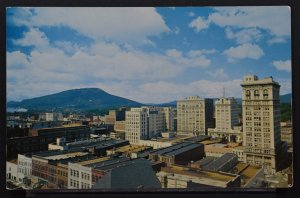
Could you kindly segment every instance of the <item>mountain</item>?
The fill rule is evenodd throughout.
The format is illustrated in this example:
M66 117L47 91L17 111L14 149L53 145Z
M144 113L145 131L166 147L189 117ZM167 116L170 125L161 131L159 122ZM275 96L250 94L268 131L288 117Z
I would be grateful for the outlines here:
M97 109L104 108L113 108L125 106L131 106L137 107L143 104L128 99L112 95L100 89L96 88L83 88L81 89L77 89L69 90L58 93L30 99L26 99L20 102L11 101L7 103L7 108L23 108L31 110L51 110L58 109L62 110L66 109L81 110Z
M291 103L291 100L292 96L290 92L289 94L281 95L280 98L280 102L283 103Z

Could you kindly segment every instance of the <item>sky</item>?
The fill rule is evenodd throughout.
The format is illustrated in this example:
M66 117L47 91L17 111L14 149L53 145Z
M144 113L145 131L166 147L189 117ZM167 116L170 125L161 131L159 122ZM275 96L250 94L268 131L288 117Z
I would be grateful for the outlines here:
M251 74L256 75L261 79L270 76L281 85L280 94L291 93L291 34L290 9L286 6L271 6L259 7L162 7L154 8L148 7L120 8L116 7L94 8L17 7L7 8L6 17L7 101L19 101L71 89L97 87L109 93L144 103L163 103L185 98L192 95L197 95L204 98L211 97L221 97L225 88L225 96L241 98L241 83L243 76Z

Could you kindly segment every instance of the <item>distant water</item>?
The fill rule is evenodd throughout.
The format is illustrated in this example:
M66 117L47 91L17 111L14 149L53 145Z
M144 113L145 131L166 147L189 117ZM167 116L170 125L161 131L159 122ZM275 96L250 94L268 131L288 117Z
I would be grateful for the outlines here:
M27 112L28 110L24 108L7 108L7 112L11 113L16 112Z

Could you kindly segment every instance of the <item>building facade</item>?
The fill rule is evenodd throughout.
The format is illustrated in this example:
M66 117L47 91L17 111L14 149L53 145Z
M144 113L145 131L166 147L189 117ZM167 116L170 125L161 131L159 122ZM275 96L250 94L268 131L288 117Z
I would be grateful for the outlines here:
M130 143L134 144L134 143L138 144L139 140L142 139L147 139L147 130L148 126L147 117L147 113L146 109L140 108L131 108L131 110L130 111L126 111L125 130L125 138L127 141L128 139Z
M241 128L236 126L239 124L238 109L238 105L235 99L233 98L226 98L222 97L224 98L219 98L215 103L215 110L216 126L214 129L210 128L208 130L208 135L210 135L214 137L219 137L227 139L229 141L238 142L242 142L243 138Z
M164 117L165 127L165 131L175 131L174 123L174 119L176 115L175 114L175 109L171 107L164 107L163 110Z
M260 80L254 75L244 76L242 84L242 103L244 139L244 152L247 164L248 163L265 167L264 168L266 173L273 173L277 171L279 162L278 158L280 157L282 142L281 144L280 121L280 106L279 95L280 85L276 82L271 77Z
M23 183L29 185L31 180L32 164L32 158L28 156L24 155L18 154L18 181Z
M146 140L160 135L165 129L165 119L164 114L162 108L156 107L143 107L139 108L131 108L131 110L127 111L126 110L125 131L125 139L130 141L130 143L135 144L139 144L140 139L141 140Z
M69 162L68 165L68 189L88 189L92 188L92 168L90 167L83 166L79 164Z
M214 123L213 122L213 100L211 99L204 99L197 96L191 96L187 98L182 100L177 101L177 131L179 132L188 133L192 133L195 135L204 135L206 134L209 127L213 127Z

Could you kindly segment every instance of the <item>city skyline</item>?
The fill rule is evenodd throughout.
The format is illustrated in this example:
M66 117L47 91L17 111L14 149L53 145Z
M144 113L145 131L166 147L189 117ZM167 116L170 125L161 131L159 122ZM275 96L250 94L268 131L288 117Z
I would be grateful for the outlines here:
M281 94L291 93L291 37L290 10L288 6L274 6L270 7L221 7L215 8L203 7L159 8L7 8L7 100L19 100L41 96L75 88L96 87L104 90L111 94L116 95L144 103L163 103L185 98L190 95L198 95L202 97L221 97L223 93L223 86L226 90L226 95L241 98L242 89L240 85L244 75L255 74L262 78L271 75L281 86Z

